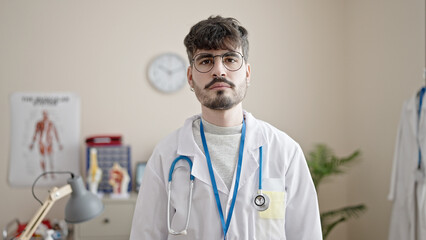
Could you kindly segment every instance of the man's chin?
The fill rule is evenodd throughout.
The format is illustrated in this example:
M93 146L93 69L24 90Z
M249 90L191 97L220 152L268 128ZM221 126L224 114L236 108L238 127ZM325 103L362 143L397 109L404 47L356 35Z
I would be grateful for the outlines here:
M222 98L217 98L213 101L209 102L203 105L210 109L215 110L228 110L234 107L236 104L232 99L225 97L220 97Z

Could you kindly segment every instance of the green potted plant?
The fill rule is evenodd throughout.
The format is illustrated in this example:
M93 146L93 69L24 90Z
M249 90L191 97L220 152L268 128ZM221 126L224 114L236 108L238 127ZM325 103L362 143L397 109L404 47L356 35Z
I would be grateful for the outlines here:
M334 155L333 151L329 147L324 144L318 144L307 156L307 161L313 180L315 187L318 193L318 186L324 178L329 176L343 173L343 166L358 159L360 155L360 151L358 150L346 157L341 158ZM340 223L344 222L353 217L357 217L366 210L366 206L363 204L348 206L320 213L323 236L325 240L330 232Z

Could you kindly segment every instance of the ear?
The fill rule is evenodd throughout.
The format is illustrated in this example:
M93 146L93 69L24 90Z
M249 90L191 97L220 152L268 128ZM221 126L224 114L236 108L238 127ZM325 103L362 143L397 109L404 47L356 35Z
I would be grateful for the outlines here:
M246 64L246 81L249 86L250 83L251 72L251 68L250 64Z
M187 70L187 78L188 84L191 86L189 87L193 87L193 83L192 72L192 68L190 65Z

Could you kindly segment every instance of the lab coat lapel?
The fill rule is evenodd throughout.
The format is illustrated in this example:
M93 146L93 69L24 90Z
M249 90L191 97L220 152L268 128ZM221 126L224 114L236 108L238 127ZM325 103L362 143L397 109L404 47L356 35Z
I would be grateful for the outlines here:
M240 190L256 172L259 167L259 146L265 146L266 142L266 138L256 119L248 112L244 112L247 127L241 172L238 190ZM187 119L179 135L177 154L187 156L191 158L193 162L192 173L193 176L211 187L212 185L204 153L198 147L194 139L192 129L192 124L195 119L200 118L200 115L196 115L188 119ZM225 184L218 174L214 171L215 178L218 190L226 194L233 192L236 174L234 174L233 184L230 190L228 190Z
M426 101L426 96L424 96L420 115L418 137L419 142L421 150L422 158L423 161L425 161L426 155L425 140L426 142L426 104L425 99Z
M245 111L246 127L247 127L245 141L244 152L241 173L239 185L238 190L240 190L256 172L259 167L259 147L265 145L266 139L262 130L259 126L258 121L249 113ZM234 187L232 187L231 192L232 192ZM235 173L234 176L235 179Z
M193 121L202 116L196 115L188 119L187 119L184 125L179 134L179 139L177 151L177 154L187 156L191 158L193 162L192 173L193 176L211 187L212 185L209 172L206 160L204 153L200 150L195 141L193 136L192 125ZM226 194L230 194L224 182L214 170L215 179L218 190Z
M406 111L406 116L409 116L409 127L411 132L411 136L417 137L417 118L416 105L416 101L417 97L415 96L413 96L413 97L409 99L407 104Z
M409 116L410 129L412 132L412 136L414 136L418 140L421 145L425 141L426 127L426 107L425 96L423 99L422 107L420 111L420 120L418 117L419 95L417 94L410 99L409 100L407 108L407 116Z

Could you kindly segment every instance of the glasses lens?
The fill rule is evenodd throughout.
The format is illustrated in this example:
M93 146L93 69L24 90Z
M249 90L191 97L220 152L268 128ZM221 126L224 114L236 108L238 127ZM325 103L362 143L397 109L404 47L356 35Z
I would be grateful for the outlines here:
M229 52L222 55L222 60L224 65L227 69L231 71L235 71L241 68L243 62L242 59L242 55L237 52Z
M240 53L236 52L228 52L222 55L217 55L215 56L211 54L200 54L195 56L193 62L194 66L198 72L204 73L208 72L214 67L214 63L215 57L221 57L223 65L229 70L232 71L236 71L240 69L243 63L243 57Z
M194 65L197 70L202 73L210 71L213 68L214 64L214 59L213 55L209 54L199 54L201 55L197 55L194 59Z

